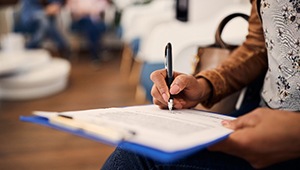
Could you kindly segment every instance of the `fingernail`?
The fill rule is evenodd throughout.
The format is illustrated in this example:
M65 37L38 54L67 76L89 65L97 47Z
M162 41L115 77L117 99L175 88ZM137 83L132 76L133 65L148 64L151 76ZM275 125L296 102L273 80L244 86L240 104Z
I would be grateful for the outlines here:
M230 121L226 120L223 120L221 123L223 126L229 128L230 126Z
M165 93L163 93L162 96L165 102L168 102L169 98L167 94Z
M178 85L176 84L172 85L172 86L170 90L171 95L172 94L176 94L179 93L180 89Z

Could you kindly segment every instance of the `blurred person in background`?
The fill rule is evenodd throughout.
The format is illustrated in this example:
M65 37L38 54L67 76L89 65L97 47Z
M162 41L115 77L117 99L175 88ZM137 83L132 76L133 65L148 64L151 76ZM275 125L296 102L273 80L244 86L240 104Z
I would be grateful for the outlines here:
M93 63L99 64L103 58L100 52L103 48L101 44L101 39L106 30L106 26L105 19L106 11L112 4L112 2L108 0L67 0L67 6L70 10L72 18L71 30L76 32L81 33L85 36L88 41L88 47L91 54L91 59Z
M64 57L68 57L69 51L69 46L67 42L59 30L56 23L56 18L64 4L64 0L21 0L21 6L20 13L17 20L17 25L15 29L16 32L29 33L30 37L28 43L27 41L26 47L30 49L35 48L41 48L43 42L47 37L53 40L57 48L59 53Z

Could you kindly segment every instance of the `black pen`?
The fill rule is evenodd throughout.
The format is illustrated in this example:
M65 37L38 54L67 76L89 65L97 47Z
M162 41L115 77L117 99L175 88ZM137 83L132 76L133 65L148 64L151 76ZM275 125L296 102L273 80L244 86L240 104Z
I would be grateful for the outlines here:
M165 66L167 73L166 82L169 89L170 89L170 87L173 81L173 77L172 60L172 47L171 43L168 43L165 48L165 60L166 58ZM170 97L168 101L168 108L171 112L172 111L174 103L173 98L173 97L170 93Z

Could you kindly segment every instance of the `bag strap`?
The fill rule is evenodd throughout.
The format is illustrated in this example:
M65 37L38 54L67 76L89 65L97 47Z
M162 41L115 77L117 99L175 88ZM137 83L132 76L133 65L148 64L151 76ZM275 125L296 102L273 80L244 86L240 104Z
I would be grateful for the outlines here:
M231 14L224 18L220 23L216 31L215 36L215 45L220 47L223 48L229 49L231 50L235 48L237 46L231 45L230 45L226 43L222 40L221 35L223 31L224 28L228 22L237 17L241 17L247 21L248 21L249 17L248 15L241 13L235 13Z

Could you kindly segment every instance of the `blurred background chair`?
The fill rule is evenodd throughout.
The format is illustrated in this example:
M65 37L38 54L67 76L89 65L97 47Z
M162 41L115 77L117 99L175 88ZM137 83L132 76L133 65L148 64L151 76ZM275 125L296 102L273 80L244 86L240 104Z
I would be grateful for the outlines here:
M0 79L0 89L1 93L0 98L3 100L27 100L40 98L49 96L60 92L66 88L68 84L68 78L70 70L70 66L69 62L63 59L59 58L47 58L47 56L40 55L38 51L32 51L30 57L26 57L24 64L15 71L13 76L6 76ZM35 63L34 65L30 62L34 61ZM31 55L35 53L38 55Z
M144 39L151 31L154 27L162 23L167 22L171 20L175 17L174 4L175 0L153 0L153 1L146 3L138 5L133 5L129 6L123 10L121 19L120 24L122 34L121 35L121 39L123 43L123 51L121 64L120 68L120 72L125 80L129 80L129 83L133 84L137 82L137 75L135 74L139 72L139 64L135 62L134 58L139 50L139 46Z

